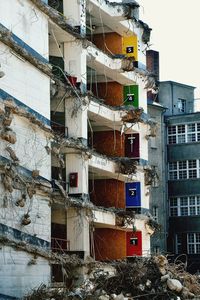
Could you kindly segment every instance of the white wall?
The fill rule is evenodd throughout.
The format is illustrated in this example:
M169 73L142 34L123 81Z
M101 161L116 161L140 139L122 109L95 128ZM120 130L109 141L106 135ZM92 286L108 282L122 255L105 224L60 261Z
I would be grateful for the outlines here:
M76 40L74 43L73 41L64 43L64 47L65 67L65 71L69 73L72 77L73 76L77 77L77 81L86 84L87 79L86 68L86 51L83 47L81 42Z
M81 24L81 25L85 25L86 18L86 14L85 5L86 1L84 0L75 1L73 0L64 0L63 3L64 16L66 16L69 24L73 26L77 26Z
M29 170L39 170L39 175L44 177L47 179L51 179L51 155L48 155L45 146L50 146L50 136L46 133L36 125L32 124L28 119L24 118L14 115L14 117L10 127L16 134L16 138L17 140L15 144L11 144L4 140L0 139L0 155L10 159L10 155L8 153L5 149L9 145L15 152L20 161L19 165Z
M25 252L21 251L16 251L15 249L8 246L2 246L0 250L0 294L3 294L15 297L23 297L27 293L31 291L31 289L38 287L41 283L48 284L50 281L50 266L48 261L43 258L39 257L36 260L36 265L28 265L33 256Z
M11 0L7 1L3 0L0 0L0 22L6 27L10 30L18 37L40 54L48 59L48 21L47 16L40 11L31 1L25 0Z
M0 82L0 88L4 90L11 95L17 99L49 119L50 117L50 81L49 77L40 71L35 67L29 63L22 60L12 54L10 49L2 43L0 43L0 53L3 53L5 55L0 55L0 59L1 69L4 71L5 75Z
M141 124L140 122L140 132L139 136L140 140L140 158L148 161L148 140L146 139L146 135L149 133L148 126L147 124Z
M138 38L138 61L144 65L146 66L146 49L147 45L143 43L145 42L142 41L143 28L139 27L136 30Z
M49 205L49 200L45 195L45 197L38 194L34 195L31 200L27 197L26 203L24 207L16 207L15 203L21 196L21 192L18 190L14 190L12 194L6 192L1 182L0 185L0 223L16 229L31 235L35 235L37 237L45 240L50 242L51 230L51 209ZM21 224L21 218L29 211L31 222L30 224L25 226ZM5 201L5 195L8 198Z
M88 139L87 138L87 108L83 106L82 105L82 99L78 100L77 98L67 98L65 101L65 126L68 127L68 131L69 137L80 138ZM74 112L78 112L75 115Z
M147 220L148 219L144 219L138 218L136 217L135 225L137 230L138 231L142 231L142 256L146 256L150 254L150 235L147 231L145 224Z
M84 159L84 155L74 153L68 153L66 156L66 178L67 182L69 178L69 174L72 173L77 172L78 174L78 187L69 187L69 193L75 193L73 194L82 193L88 194L88 160L86 160ZM73 152L73 149L71 149L72 151Z
M58 46L55 42L51 41L50 40L49 47L49 55L52 56L62 57L64 54L64 47L63 43L59 43L58 41ZM59 49L58 47L59 44Z
M87 211L86 209L82 209L68 208L67 213L68 222L67 223L67 235L68 239L70 242L70 250L73 251L85 251L85 256L89 255L90 251L89 232L90 232L89 225L89 219L87 215Z

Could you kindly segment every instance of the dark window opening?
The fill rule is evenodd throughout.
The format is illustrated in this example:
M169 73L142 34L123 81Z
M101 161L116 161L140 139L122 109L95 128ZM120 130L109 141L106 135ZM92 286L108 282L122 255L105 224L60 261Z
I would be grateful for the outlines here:
M48 5L50 6L62 14L63 14L63 0L48 0Z

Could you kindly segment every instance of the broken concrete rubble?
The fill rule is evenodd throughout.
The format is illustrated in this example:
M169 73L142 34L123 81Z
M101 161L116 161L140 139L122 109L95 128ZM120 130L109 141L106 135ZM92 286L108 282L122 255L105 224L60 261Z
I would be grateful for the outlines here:
M49 126L44 124L43 122L38 119L32 114L28 112L25 108L19 107L16 104L14 99L12 98L8 98L4 100L3 101L0 97L0 116L2 110L2 114L5 115L5 111L9 109L10 113L18 115L18 116L27 118L30 122L38 126L44 130L45 131L51 133L52 131Z
M145 175L145 185L150 186L158 180L159 180L159 177L155 166L146 166L144 167Z
M44 299L53 299L57 300L61 299L66 300L70 299L72 300L79 299L88 300L105 299L109 300L114 299L120 300L147 299L167 300L170 299L199 299L200 295L200 284L198 276L189 274L182 269L180 264L172 264L167 261L166 257L162 256L155 256L157 257L145 258L133 257L131 261L116 261L106 264L113 267L115 271L110 273L104 270L105 264L93 264L88 274L87 279L80 284L78 288L75 285L68 289L51 289L45 286L41 286L31 294L24 298L25 300ZM160 268L165 268L167 274L164 281L162 275L160 272Z
M46 4L41 0L31 0L41 11L47 15L48 15L49 18L64 30L72 35L78 39L83 39L84 37L80 34L78 30L67 23L67 19L61 14L58 11Z

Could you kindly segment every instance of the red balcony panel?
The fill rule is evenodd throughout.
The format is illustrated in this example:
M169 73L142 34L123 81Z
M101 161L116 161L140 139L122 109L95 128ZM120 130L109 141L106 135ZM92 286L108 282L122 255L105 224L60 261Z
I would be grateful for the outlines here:
M126 134L125 137L125 156L127 157L139 159L140 157L139 149L140 147L139 138L139 134L137 133L135 134Z
M136 232L127 232L126 238L127 244L127 257L136 256L141 256L142 254L142 232L138 231Z

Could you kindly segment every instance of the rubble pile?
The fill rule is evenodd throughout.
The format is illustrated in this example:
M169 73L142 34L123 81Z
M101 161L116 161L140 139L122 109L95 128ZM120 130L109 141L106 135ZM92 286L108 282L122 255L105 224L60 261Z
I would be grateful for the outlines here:
M180 262L173 263L169 263L165 256L158 256L146 258L138 257L133 258L129 261L123 260L112 262L106 264L100 263L93 268L85 281L77 287L72 287L70 290L66 288L60 289L55 289L49 288L43 285L36 290L31 294L25 297L24 300L31 300L38 299L45 300L49 299L54 300L76 300L80 299L87 300L115 300L152 299L164 300L167 299L200 299L200 280L198 276L189 274L185 271L184 264ZM108 271L109 267L112 271Z

